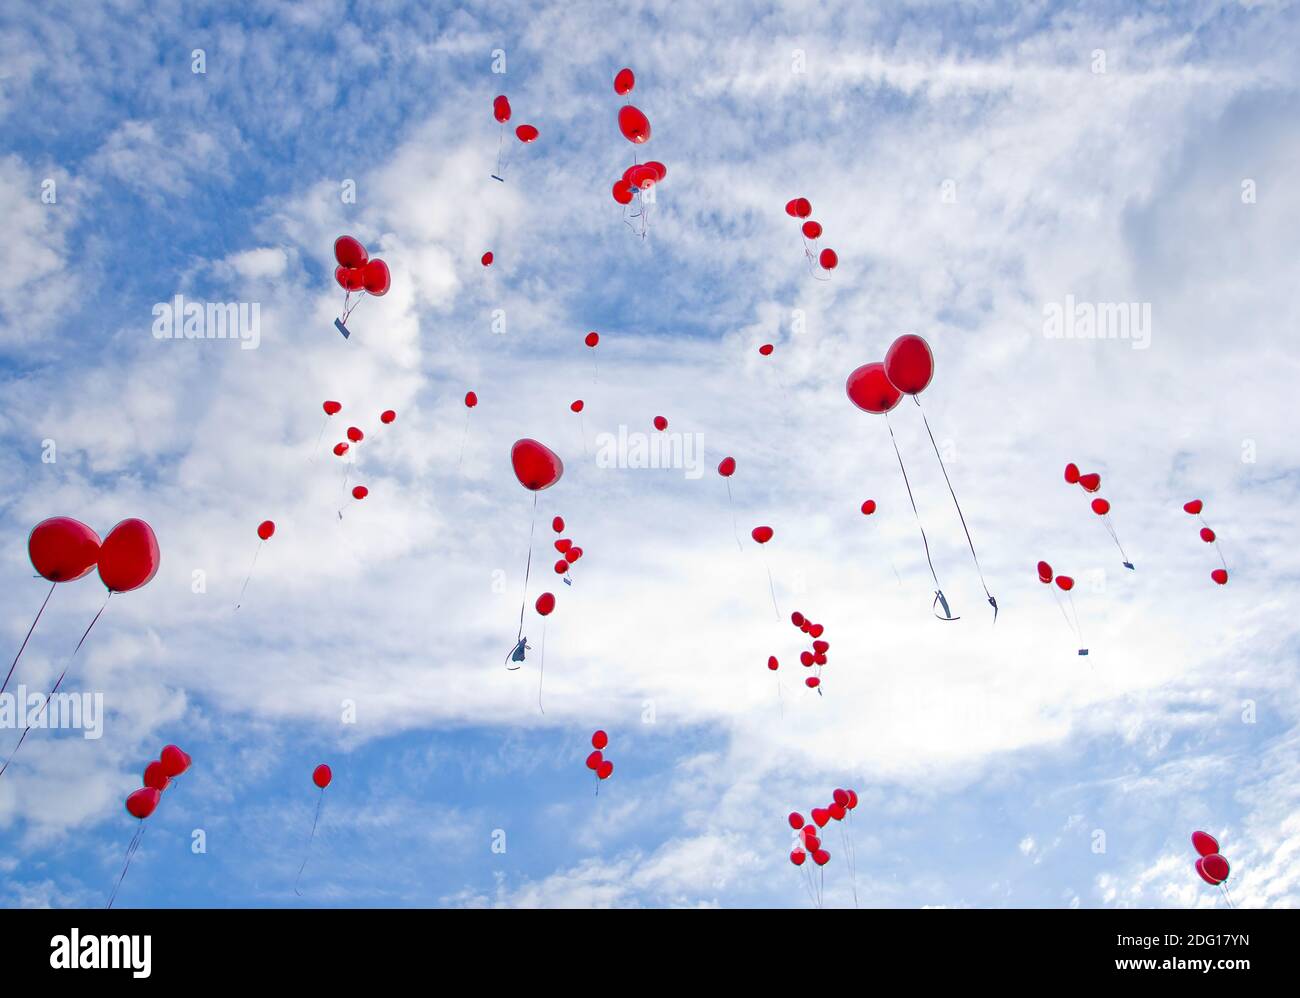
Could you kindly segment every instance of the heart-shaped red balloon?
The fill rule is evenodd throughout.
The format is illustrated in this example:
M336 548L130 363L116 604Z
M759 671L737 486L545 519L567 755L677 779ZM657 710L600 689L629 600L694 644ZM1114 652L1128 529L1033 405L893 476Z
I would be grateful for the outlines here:
M847 812L845 805L837 802L829 806L828 810L831 816L834 820L841 821L845 818Z
M1191 839L1193 845L1197 853L1203 857L1219 852L1219 845L1216 839L1211 835L1203 831L1198 830L1193 832Z
M628 141L634 144L644 144L651 136L651 126L645 114L633 105L628 104L620 108L618 116L618 125L621 132Z
M152 788L161 792L165 790L170 782L170 778L165 772L161 761L156 760L149 763L145 768L143 781L146 788Z
M269 520L265 520L257 527L257 533L260 539L264 541L270 539L273 535L276 529L274 521Z
M74 581L87 575L94 569L101 554L101 542L99 536L88 526L72 518L62 516L49 518L37 524L30 533L28 544L30 560L35 570L48 581L56 583Z
M1091 505L1092 511L1099 516L1103 516L1107 514L1111 508L1108 500L1099 497L1091 501Z
M1072 577L1061 575L1056 578L1056 583L1061 590L1068 592L1074 587L1074 581Z
M359 240L345 234L337 238L334 245L334 253L339 266L350 268L356 268L365 264L368 260L368 253Z
M163 771L168 777L175 777L184 773L189 767L191 763L191 757L177 746L170 744L164 747L160 755L160 760Z
M814 822L819 828L825 826L830 819L830 814L828 810L824 808L812 808L811 815Z
M1230 874L1230 867L1226 858L1219 854L1215 853L1206 856L1197 862L1203 872L1203 876L1211 883L1216 885L1227 880Z
M554 542L554 546L559 553L564 554L570 550L572 546L572 540L563 538Z
M1045 561L1039 561L1037 566L1039 581L1045 584L1051 583L1053 579L1053 571L1049 563Z
M554 610L556 602L554 595L548 592L543 592L536 602L536 609L539 614L543 616L547 616Z
M885 374L894 387L906 394L917 395L925 389L933 378L934 370L934 358L928 343L917 334L906 334L897 338L887 351L884 362Z
M860 366L850 374L846 383L846 391L853 404L864 411L876 414L886 413L894 408L902 398L902 392L892 384L886 374L883 363L875 362Z
M820 637L824 632L824 626L820 624L811 624L808 633L815 639Z
M586 760L586 767L594 771L597 770L603 760L603 753L598 750L590 753Z
M1220 585L1225 585L1228 580L1228 572L1224 569L1214 569L1211 574L1213 581Z
M109 532L100 549L98 569L101 580L111 592L128 592L144 586L156 575L160 564L160 549L152 528L142 519L130 518L120 522Z
M873 499L868 499L861 505L861 512L865 515L871 515L877 510L877 502Z
M156 808L161 798L161 791L153 787L144 787L134 792L127 797L125 803L126 809L132 816L142 820L150 816Z
M1064 473L1064 479L1069 484L1077 484L1081 478L1080 471L1077 465L1072 462L1067 464Z
M1208 527L1203 527L1200 531L1200 536L1203 541L1210 544L1216 540L1216 536L1213 530Z
M806 854L803 850L793 850L790 854L790 860L794 866L800 866L805 862Z
M600 780L607 780L612 773L614 768L613 763L608 760L604 760L597 770L597 775Z
M805 667L811 667L814 662L814 656L812 652L806 650L801 653L800 658L801 664Z
M818 640L813 642L813 648L815 653L824 655L829 650L829 643L823 640Z
M582 549L578 546L574 546L569 549L566 557L571 564L577 562L582 557L583 553Z
M1184 504L1183 509L1188 513L1192 515L1198 515L1202 512L1204 505L1202 499L1194 499Z
M519 481L525 488L536 492L550 487L560 480L563 473L563 465L561 459L551 450L536 440L526 438L516 441L512 448L511 457L514 473Z
M591 742L593 748L600 749L604 749L608 744L608 735L603 729L599 729L592 733Z
M797 830L801 829L805 823L802 815L798 812L791 812L788 816L788 822L793 830Z
M1081 475L1079 479L1079 483L1087 492L1091 493L1095 492L1099 489L1101 481L1101 476L1097 473L1088 473L1090 474Z
M771 540L774 535L773 529L768 526L760 526L754 528L751 532L752 537L758 544L764 544Z
M728 456L723 459L718 466L718 472L723 478L732 476L736 469L736 460L732 457Z
M779 668L779 660L774 656L769 656L768 662L767 664L770 671L777 671Z
M819 866L823 866L828 862L831 857L827 851L819 849L813 852L813 861Z
M341 411L341 403L332 400L323 401L323 410L329 417Z

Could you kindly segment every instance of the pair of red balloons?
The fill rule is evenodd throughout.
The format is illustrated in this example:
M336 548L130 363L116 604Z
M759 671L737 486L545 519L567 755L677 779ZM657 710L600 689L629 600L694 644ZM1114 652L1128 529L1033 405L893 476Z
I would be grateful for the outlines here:
M889 348L884 362L874 362L859 367L850 374L846 384L847 397L860 409L875 414L883 414L893 409L905 394L916 396L927 388L934 375L934 360L932 352L925 339L915 334L906 334L897 338Z
M191 756L174 744L169 744L163 748L159 759L149 763L144 770L144 780L145 788L152 788L161 792L165 790L172 779L181 775L188 770L192 762Z
M342 235L335 240L334 251L338 265L335 273L336 281L345 291L352 292L364 291L376 297L384 296L390 288L391 278L387 264L382 260L369 258L368 252L360 241L348 235Z
M1218 886L1228 879L1230 872L1230 866L1226 858L1219 854L1219 844L1213 836L1203 831L1198 830L1193 832L1191 839L1193 845L1199 856L1196 862L1196 870L1203 880L1213 886Z
M54 583L74 581L84 577L97 567L102 582L110 592L128 592L144 586L156 575L160 564L160 552L157 539L151 527L142 519L130 518L119 522L102 541L92 528L70 517L51 517L36 525L29 537L29 554L33 567L43 578Z

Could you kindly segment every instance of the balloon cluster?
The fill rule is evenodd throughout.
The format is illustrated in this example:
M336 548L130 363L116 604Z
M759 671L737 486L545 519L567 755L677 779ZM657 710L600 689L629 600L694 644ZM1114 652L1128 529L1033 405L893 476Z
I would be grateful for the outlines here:
M624 207L624 221L640 235L645 236L649 203L653 203L652 189L666 178L667 168L661 161L649 161L643 164L634 161L625 171L622 176L612 187L613 200ZM617 119L620 132L633 145L645 144L651 138L651 125L646 115L629 101L619 111ZM624 68L617 73L614 80L614 89L617 95L625 97L635 88L635 78L631 68ZM629 214L626 209L636 199L637 209ZM640 219L638 224L633 223L632 219Z
M357 461L360 445L366 438L366 432L354 424L345 430L346 439L335 444L332 451L336 457L344 458L350 455L345 463L342 488L344 497L349 494L348 485ZM351 488L350 493L353 501L358 502L365 499L370 492L367 486L358 484ZM398 416L394 409L386 409L378 416L381 427L393 424ZM327 402L323 404L328 417L341 411L342 405L337 402ZM338 514L339 519L343 519L343 510L339 509Z
M804 252L811 268L814 264L820 267L823 272L833 271L838 265L838 257L835 251L829 248L818 250L818 244L824 230L821 223L811 219L812 207L810 201L802 196L788 201L785 207L786 214L801 222L801 232L804 243ZM817 279L828 280L828 277Z
M1044 584L1050 586L1054 581L1056 588L1053 593L1068 625L1075 634L1079 643L1078 656L1088 656L1088 649L1084 647L1078 615L1072 596L1072 591L1075 585L1075 581L1072 577L1065 575L1054 575L1052 567L1048 562L1040 560L1037 564L1037 570L1039 581ZM1069 606L1074 612L1074 619L1066 612L1065 605L1056 589L1068 594Z
M1134 567L1125 554L1109 516L1111 505L1109 501L1101 496L1091 500L1090 506L1094 514L1102 518L1104 525L1121 554L1123 566L1133 571ZM1101 477L1098 473L1081 474L1078 466L1072 462L1067 464L1064 473L1064 478L1067 484L1076 484L1088 494L1095 494L1100 489Z
M1204 505L1202 499L1193 499L1184 504L1183 509L1190 515L1197 516L1201 523L1200 537L1203 542L1213 544L1221 562L1222 567L1211 571L1211 579L1219 585L1226 585L1228 578L1228 572L1224 558L1217 542L1217 536L1214 530L1210 528L1201 515Z
M792 811L786 820L795 833L795 843L788 857L793 866L803 868L809 856L817 867L822 868L830 861L831 855L822 845L821 832L830 821L843 822L858 805L858 796L854 790L837 788L833 793L831 802L824 807L813 807L810 813L811 821L807 821L799 811ZM814 880L810 869L804 869L806 885L815 906L822 907L824 900L824 875ZM851 837L842 829L846 852L846 859L855 883L855 852Z
M1195 866L1196 872L1208 884L1219 887L1230 907L1235 907L1227 890L1226 883L1230 873L1230 864L1219 852L1219 844L1213 836L1203 831L1198 830L1193 832L1191 840L1198 857Z
M565 585L572 585L572 581L569 575L570 568L583 556L583 549L573 544L572 539L560 536L554 543L555 549L561 556L554 566L555 574L564 576ZM565 527L565 522L561 516L555 516L552 522L552 529L557 534L563 534Z
M805 678L805 686L810 689L817 689L820 696L821 676L823 667L827 664L828 659L829 643L821 638L825 627L821 624L813 622L797 610L791 616L792 624L811 639L811 647L802 651L800 655L801 666L816 671ZM770 659L768 668L774 668L773 663L776 659Z
M334 254L338 265L335 272L335 280L345 291L345 302L341 314L335 321L335 326L345 339L351 336L346 324L350 315L366 294L377 297L387 294L391 283L388 265L381 259L371 258L363 244L353 236L343 235L335 239ZM354 293L358 298L352 301Z
M591 737L591 744L594 750L588 756L586 760L586 766L595 773L597 780L597 794L599 791L599 783L609 778L614 768L613 762L604 757L603 750L608 746L608 736L604 730L597 729Z
M192 761L190 755L175 745L169 744L163 748L158 759L150 762L145 768L143 776L144 786L127 796L124 807L131 816L139 820L140 824L127 847L123 869L110 895L106 908L112 907L134 856L138 850L144 834L144 820L152 815L160 802L162 794L174 779L188 770Z

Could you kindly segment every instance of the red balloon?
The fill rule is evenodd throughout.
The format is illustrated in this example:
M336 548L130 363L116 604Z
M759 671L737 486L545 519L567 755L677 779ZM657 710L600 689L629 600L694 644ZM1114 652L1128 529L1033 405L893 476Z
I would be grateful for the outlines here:
M130 518L119 522L105 538L99 552L98 567L100 579L111 592L128 592L144 586L156 575L160 564L160 552L157 539L151 527L142 519Z
M774 345L769 343L770 344L764 344L759 347L758 352L763 356L770 356L774 350Z
M819 263L822 268L829 271L835 269L838 265L838 257L836 253L833 249L827 248L822 250L819 256Z
M467 408L474 408L478 403L478 395L472 390L467 392L464 398L464 403Z
M598 729L593 734L591 738L591 743L594 748L599 749L604 749L608 744L608 734L602 729Z
M627 205L632 201L633 196L633 192L628 181L623 178L613 184L612 191L613 198L618 204Z
M127 810L132 816L142 820L150 816L156 808L161 798L161 791L153 787L144 787L132 793L126 798L125 805Z
M1228 580L1228 572L1224 569L1216 569L1211 572L1211 577L1218 585L1225 585Z
M551 450L536 440L525 438L517 441L512 447L511 458L514 472L521 485L532 491L541 491L554 485L563 475L563 465L561 459Z
M555 541L554 545L557 551L563 554L569 551L572 546L572 541L568 539L562 538Z
M360 485L353 488L351 493L354 499L360 501L367 497L369 491L367 487Z
M259 538L264 541L269 539L275 533L275 524L272 520L267 520L258 525L257 532Z
M336 456L341 456L346 453L349 448L349 444L345 442L340 442L332 449Z
M849 798L847 791L840 789L836 789L833 793L833 799L835 803L842 807L847 807Z
M824 808L813 808L811 814L813 822L820 828L825 826L830 819L830 815L828 810Z
M327 764L320 764L313 770L312 779L314 784L322 790L329 786L332 781L332 770Z
M352 426L347 429L346 434L349 440L355 443L364 440L364 433L358 427Z
M28 542L29 556L34 569L45 579L52 582L69 582L85 577L94 569L101 555L101 539L90 527L72 518L62 516L49 518L37 524L30 533Z
M1074 586L1074 581L1071 577L1063 575L1058 575L1055 580L1058 587L1063 591L1069 592Z
M592 331L588 333L584 339L585 345L590 348L594 348L599 342L600 337L597 332Z
M503 124L509 122L511 115L511 107L508 98L504 95L498 95L493 102L493 109L494 117L496 121Z
M851 789L847 791L849 798L846 807L850 810L855 809L858 803L858 797L855 791Z
M809 631L810 636L814 638L819 638L824 632L824 626L820 624L810 624Z
M767 666L770 671L777 671L779 668L779 660L774 656L769 656Z
M594 771L597 770L603 760L603 755L601 751L593 751L588 756L586 760L586 767Z
M773 529L768 526L760 526L754 528L751 532L752 537L758 544L765 544L773 537L774 533Z
M1203 878L1212 884L1216 885L1224 882L1229 878L1230 868L1228 861L1221 854L1213 853L1197 861L1198 868L1202 873Z
M537 139L539 132L537 128L530 124L522 124L516 128L516 137L523 143L527 144Z
M828 660L826 655L823 653L814 654L814 662L819 666L825 666Z
M165 791L170 781L169 776L165 773L162 761L154 760L145 767L143 781L146 788L152 788L159 791Z
M490 267L494 260L494 255L491 251L487 251L481 255L481 263L483 267Z
M609 778L613 771L614 767L613 763L608 760L603 760L597 770L598 778L603 781Z
M795 849L790 854L790 860L794 866L800 866L806 861L806 853L802 850Z
M892 384L886 375L883 363L873 362L860 367L851 373L846 384L846 390L849 398L860 410L876 414L883 414L893 409L901 399L903 393Z
M390 409L383 412L380 417L382 423L386 425L393 423L396 419L396 415L395 411Z
M356 238L346 235L337 238L334 245L334 252L336 260L341 267L351 269L361 267L366 264L369 258L365 248Z
M160 764L165 775L170 778L177 777L187 771L191 763L191 757L176 745L170 744L164 747L160 755Z
M1213 530L1207 527L1203 527L1199 532L1202 540L1207 543L1211 543L1216 540L1216 536Z
M809 239L816 240L823 234L823 228L819 222L810 220L803 223L801 229L804 236Z
M1193 832L1191 839L1193 845L1197 853L1201 856L1207 856L1219 852L1219 844L1215 838L1209 834L1202 831L1198 830Z
M802 613L796 611L791 614L791 620L795 627L802 627L806 619Z
M323 403L322 407L327 416L331 416L340 412L342 407L340 402L328 400Z
M813 860L819 867L825 865L831 857L828 851L819 849L813 852Z
M1194 499L1184 504L1184 510L1191 515L1199 515L1202 511L1204 507L1203 501L1199 499Z
M563 532L565 525L563 518L559 516L553 517L552 528L554 532L559 533Z
M582 557L582 548L573 545L570 549L567 556L570 563L574 563Z
M1081 475L1079 479L1079 483L1084 490L1090 493L1096 492L1100 488L1101 476L1096 473L1088 473L1090 474Z
M618 125L621 132L626 139L634 144L644 144L651 136L651 126L646 116L635 106L629 104L620 108L618 116Z
M623 68L616 75L614 79L614 90L619 96L623 96L632 91L635 85L635 78L633 72L630 68Z
M660 431L665 431L668 426L668 422L666 418L662 416L655 416L653 422L653 424L656 429Z
M583 400L579 399L572 402L570 406L571 411L575 413L581 413L583 410L585 405Z
M934 370L934 357L928 344L920 335L906 334L897 338L890 347L884 361L885 373L891 383L902 392L915 396L924 390L933 378Z
M665 179L667 171L666 165L658 161L647 161L644 165L655 172L656 176L656 181L659 182Z
M1069 484L1077 484L1080 479L1080 471L1077 465L1071 462L1067 464L1064 473L1064 479Z
M736 460L732 457L728 456L723 459L718 466L718 472L722 477L727 478L731 477L734 473L736 469Z
M817 640L813 642L813 650L819 655L824 655L829 649L829 643L823 640Z
M373 259L364 265L362 276L362 283L366 292L376 297L384 296L390 288L390 273L387 265L382 259Z
M349 292L361 291L364 286L365 265L354 268L340 268L336 273L336 280Z
M563 575L569 571L570 566L568 561L564 559L560 559L555 563L554 568L555 574L559 575Z
M805 198L800 197L793 199L787 203L785 210L792 217L806 219L811 213L811 203Z
M536 600L536 609L539 614L543 616L547 616L554 610L556 603L555 596L549 592L545 592Z
M1050 584L1053 579L1053 570L1049 563L1045 561L1039 561L1037 567L1039 581L1045 584Z
M877 502L873 499L868 499L861 505L861 512L865 515L873 515L877 508Z
M353 280L352 275L358 271L340 266L335 269L335 277L336 281L344 290L356 290L350 286Z
M633 187L646 191L658 181L658 173L652 168L644 164L632 166L625 174L624 179Z
M814 663L814 653L805 649L800 655L801 664L806 668L811 667Z
M1091 501L1091 508L1094 513L1100 516L1108 513L1111 507L1109 501L1099 497Z
M828 811L833 819L839 821L843 820L847 812L845 805L837 801L829 806Z

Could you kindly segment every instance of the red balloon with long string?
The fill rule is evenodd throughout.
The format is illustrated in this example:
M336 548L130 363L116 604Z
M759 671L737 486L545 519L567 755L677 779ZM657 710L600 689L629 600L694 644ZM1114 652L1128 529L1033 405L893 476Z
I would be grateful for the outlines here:
M301 896L299 888L300 880L309 859L323 805L324 791L332 783L332 768L326 764L319 764L312 772L312 783L320 790L308 842L304 851L304 858L294 882L294 893Z

